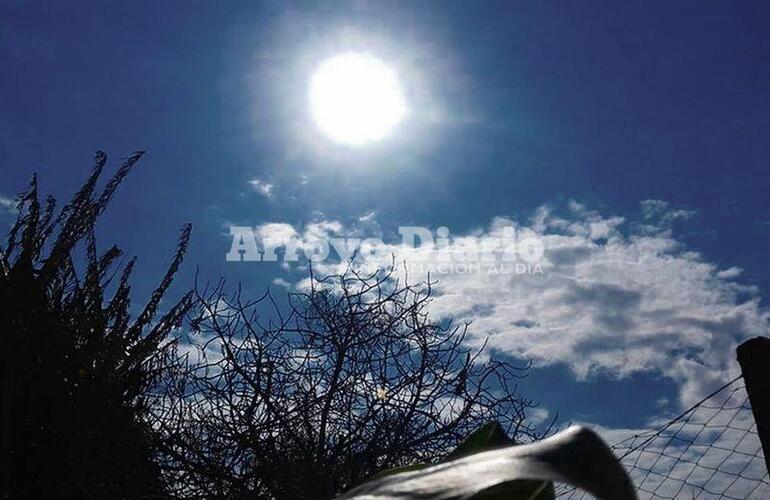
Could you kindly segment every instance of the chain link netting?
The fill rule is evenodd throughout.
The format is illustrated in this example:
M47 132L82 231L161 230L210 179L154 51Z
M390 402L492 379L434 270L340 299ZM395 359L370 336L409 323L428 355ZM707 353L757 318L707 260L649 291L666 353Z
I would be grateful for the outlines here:
M683 498L714 499L770 499L770 483L759 438L742 377L733 380L675 418L651 430L632 434L611 446L628 472L641 499L679 499ZM566 485L558 485L557 497L567 499L593 498L588 494Z

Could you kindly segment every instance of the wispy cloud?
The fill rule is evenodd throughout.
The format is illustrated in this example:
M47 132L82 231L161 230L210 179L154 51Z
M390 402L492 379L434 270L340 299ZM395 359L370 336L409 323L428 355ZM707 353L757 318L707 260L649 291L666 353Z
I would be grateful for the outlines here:
M736 374L734 346L747 337L767 334L770 314L761 304L758 289L733 281L741 274L737 268L721 269L684 245L671 231L672 221L688 218L692 213L672 209L662 202L643 205L643 218L638 221L616 216L606 216L574 202L562 210L543 205L525 225L507 218L497 217L484 230L474 232L475 238L496 237L509 228L534 233L545 245L542 274L445 273L437 275L436 294L430 309L435 316L474 320L470 342L481 343L489 336L489 348L544 365L566 364L579 380L601 373L622 379L638 372L664 376L679 385L680 405L688 405ZM409 261L410 255L395 243L378 255L364 254L359 257L371 266L388 266L394 254L397 262ZM312 238L346 232L337 222L313 224ZM335 272L335 265L316 266L317 272ZM410 281L427 278L410 270ZM283 235L292 230L282 227Z
M256 178L248 181L252 188L267 199L271 199L274 195L274 184L266 182Z
M273 285L287 289L287 290L292 288L292 287L291 283L281 278L275 278L272 282Z
M0 195L0 210L6 213L15 214L18 212L17 201L13 198L2 195Z

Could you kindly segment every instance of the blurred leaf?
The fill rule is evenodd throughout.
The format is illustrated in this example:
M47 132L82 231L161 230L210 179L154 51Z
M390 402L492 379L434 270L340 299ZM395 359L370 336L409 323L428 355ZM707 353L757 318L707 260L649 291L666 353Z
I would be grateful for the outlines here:
M508 483L524 479L546 481L559 481L569 483L590 493L600 500L633 500L637 498L632 484L622 466L601 438L590 429L580 426L574 426L547 439L531 444L510 446L496 450L482 452L416 471L399 473L368 482L338 498L351 500L430 499L440 500L465 499L477 494L490 495L504 492L494 488L502 488ZM533 494L542 495L546 488L542 491L521 492L521 497L512 496L496 497L511 500L531 500ZM509 490L506 495L518 494Z
M548 481L519 480L501 484L488 489L471 497L474 500L551 500L555 498L555 491L552 483ZM441 462L446 462L477 453L497 449L517 443L508 437L498 421L490 421L466 437L457 448L448 454Z

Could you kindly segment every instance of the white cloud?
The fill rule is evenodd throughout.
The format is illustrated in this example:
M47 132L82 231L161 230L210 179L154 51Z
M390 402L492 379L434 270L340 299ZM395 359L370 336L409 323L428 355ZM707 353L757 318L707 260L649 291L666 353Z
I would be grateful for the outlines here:
M358 221L361 222L367 223L376 220L376 213L375 211L371 211L363 215L358 218Z
M268 245L278 245L292 238L298 237L298 233L291 224L284 223L266 223L256 227L255 235L258 239Z
M671 209L669 203L661 200L653 199L642 201L641 205L645 220L646 219L657 219L658 221L662 220L669 223L679 219L687 219L696 214L693 210Z
M768 333L768 310L761 305L758 289L732 281L740 274L736 268L722 270L682 244L672 233L671 222L689 217L691 212L671 209L662 201L644 201L642 222L604 215L572 202L563 213L552 207L541 207L527 224L518 224L507 218L495 218L486 229L472 233L480 241L501 236L509 229L538 236L546 248L541 274L444 273L430 276L438 280L431 309L434 316L473 320L471 342L479 344L488 337L490 349L533 361L538 365L566 364L580 380L601 372L621 379L635 373L659 374L679 384L681 406L692 403L737 374L734 347L743 339ZM393 243L380 256L361 256L366 265L388 266L394 253L398 262L413 260L419 251L405 250ZM325 231L337 234L344 232L338 222L329 227L316 224L311 234L320 239ZM315 266L318 272L335 272L337 265ZM413 282L427 277L410 269L409 278ZM456 237L449 250L459 250L463 240Z
M725 270L717 272L717 276L722 279L728 280L739 276L743 273L743 269L736 267L731 267Z
M530 424L534 426L540 426L547 423L547 421L551 415L549 411L546 408L538 407L527 411L527 418Z
M1 195L0 196L0 210L4 211L11 214L15 214L18 212L17 203L15 199Z
M286 289L291 289L292 287L291 283L281 278L275 278L271 283L275 285Z
M256 178L248 181L251 186L259 193L263 196L268 199L272 198L274 195L274 184L268 183Z

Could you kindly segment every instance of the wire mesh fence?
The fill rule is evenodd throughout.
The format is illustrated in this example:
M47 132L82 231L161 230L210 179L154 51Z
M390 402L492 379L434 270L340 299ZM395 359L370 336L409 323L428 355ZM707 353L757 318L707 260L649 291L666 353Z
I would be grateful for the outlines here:
M612 448L628 472L641 499L703 498L708 499L770 499L770 483L758 434L742 377L737 377L675 418L651 430L633 434L615 443ZM593 498L588 494L564 484L557 487L557 497L565 499Z

